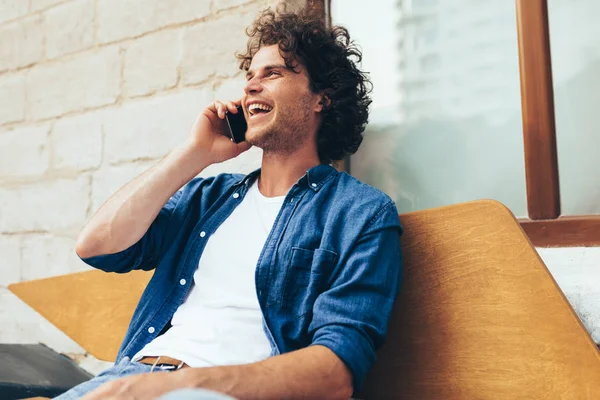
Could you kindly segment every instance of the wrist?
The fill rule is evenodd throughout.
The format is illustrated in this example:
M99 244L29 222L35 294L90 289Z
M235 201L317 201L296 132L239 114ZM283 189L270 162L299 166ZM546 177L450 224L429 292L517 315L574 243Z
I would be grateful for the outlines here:
M214 389L216 385L215 382L215 378L218 373L214 367L206 367L204 368L184 368L177 372L181 374L180 376L186 384L186 387L191 388L207 388Z
M240 391L235 389L240 386L240 381L239 376L246 366L242 365L236 365L234 366L226 366L199 368L186 368L181 370L183 379L187 382L188 387L195 388L203 388L218 391L227 394L234 395Z

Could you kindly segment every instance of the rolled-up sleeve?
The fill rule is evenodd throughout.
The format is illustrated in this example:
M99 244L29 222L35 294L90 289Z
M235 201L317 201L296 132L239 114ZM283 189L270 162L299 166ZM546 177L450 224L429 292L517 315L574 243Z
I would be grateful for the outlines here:
M376 353L383 343L387 332L387 328L393 305L398 293L401 281L401 254L399 237L402 232L395 205L390 201L379 211L364 229L331 286L317 298L313 308L313 318L309 330L313 337L311 345L322 345L333 351L347 366L353 374L355 391L360 388L367 373L376 360Z
M165 233L172 215L181 197L181 191L177 191L163 207L142 238L137 242L125 250L116 253L96 256L87 258L82 258L82 261L95 268L108 272L125 273L130 271L139 269L144 270L150 270L155 268L160 256L160 250L165 239Z

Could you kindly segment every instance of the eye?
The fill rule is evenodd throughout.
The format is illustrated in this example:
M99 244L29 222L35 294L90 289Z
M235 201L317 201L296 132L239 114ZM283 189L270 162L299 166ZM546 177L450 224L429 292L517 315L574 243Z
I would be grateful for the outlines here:
M266 75L268 76L277 75L281 75L278 71L272 70Z

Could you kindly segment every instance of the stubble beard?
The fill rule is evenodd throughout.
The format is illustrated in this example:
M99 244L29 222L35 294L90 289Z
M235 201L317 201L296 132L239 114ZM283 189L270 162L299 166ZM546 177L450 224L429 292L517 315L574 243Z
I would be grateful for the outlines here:
M310 116L307 107L300 106L293 110L285 111L279 110L272 120L265 126L259 128L252 136L247 138L248 143L262 149L264 153L288 155L292 154L302 147L308 139L309 133L306 127L306 122Z

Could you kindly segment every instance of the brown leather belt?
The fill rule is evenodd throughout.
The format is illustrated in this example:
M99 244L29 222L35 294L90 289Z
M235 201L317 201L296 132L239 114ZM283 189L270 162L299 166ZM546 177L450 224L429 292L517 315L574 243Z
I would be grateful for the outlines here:
M170 357L164 356L160 356L158 357L144 357L137 362L156 367L160 367L164 370L164 366L170 367L174 367L169 370L174 370L182 368L186 368L190 366L182 361Z

